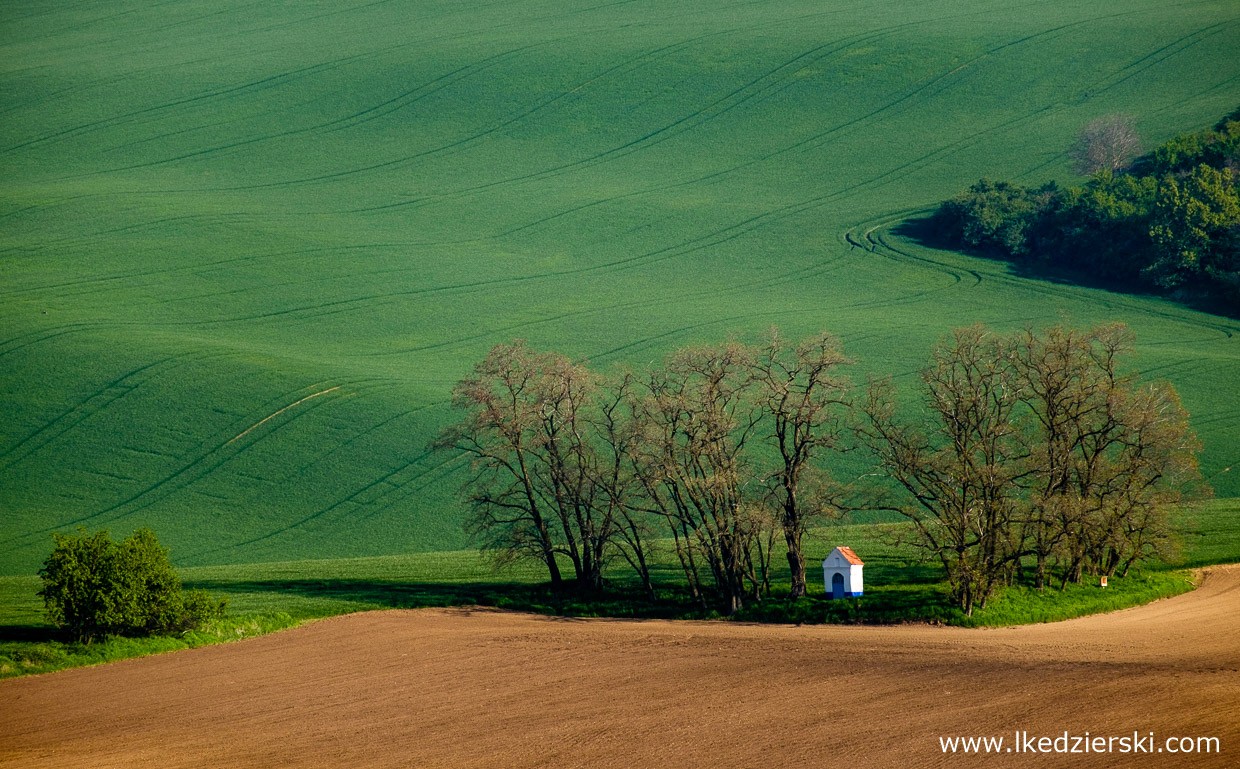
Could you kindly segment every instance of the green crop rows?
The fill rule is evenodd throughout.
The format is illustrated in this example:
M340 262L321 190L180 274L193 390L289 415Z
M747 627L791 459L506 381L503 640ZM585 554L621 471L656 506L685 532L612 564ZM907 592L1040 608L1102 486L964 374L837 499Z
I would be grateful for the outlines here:
M181 566L460 550L459 459L427 452L427 442L449 418L449 389L492 345L518 337L595 362L642 365L679 346L780 325L789 337L828 328L842 337L864 373L893 373L907 382L939 335L954 326L1125 320L1139 335L1138 369L1176 383L1204 443L1203 470L1221 497L1239 496L1240 404L1240 323L1157 300L1029 279L1000 264L927 249L900 235L902 222L985 175L1026 183L1074 181L1063 153L1084 121L1113 111L1134 114L1148 145L1212 123L1240 102L1240 9L1232 2L946 0L942 2L816 0L572 2L567 0L271 2L197 0L90 2L4 2L0 40L0 574L31 574L49 550L51 529L153 527Z

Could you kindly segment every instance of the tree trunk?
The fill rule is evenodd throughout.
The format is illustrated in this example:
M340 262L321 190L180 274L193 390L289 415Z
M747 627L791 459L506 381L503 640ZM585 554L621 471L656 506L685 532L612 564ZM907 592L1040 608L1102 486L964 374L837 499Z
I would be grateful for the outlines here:
M785 538L788 546L787 557L790 569L791 579L790 598L795 599L807 595L807 581L804 555L801 549L800 532L793 529L785 528Z
M553 552L544 553L544 560L546 561L550 574L550 580L553 590L560 590L563 585L563 580Z
M601 586L601 570L596 563L589 548L583 545L580 564L575 564L579 586L588 590L594 590Z
M601 569L596 566L587 573L587 586L589 591L593 593L598 593L602 591L603 583Z
M649 600L653 602L657 599L650 576L648 568L645 564L643 557L640 571L643 587Z
M577 549L575 543L570 543L571 547L568 554L573 565L575 581L580 585L586 581L586 569L583 564L582 558Z
M1109 554L1105 573L1108 578L1113 577L1121 562L1121 556L1118 550L1112 548Z

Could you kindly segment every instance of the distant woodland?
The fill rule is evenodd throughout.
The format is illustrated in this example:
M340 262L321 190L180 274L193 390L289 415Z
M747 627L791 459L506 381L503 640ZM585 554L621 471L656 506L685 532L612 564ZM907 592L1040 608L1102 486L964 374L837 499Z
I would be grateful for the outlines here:
M1232 315L1240 310L1240 198L1236 189L1240 171L1240 112L1239 108L1210 128L1177 136L1142 156L1133 158L1129 152L1138 145L1131 118L1118 115L1098 119L1085 127L1070 154L1078 171L1091 177L1082 187L1061 187L1053 182L1032 188L985 178L938 208L932 226L939 239L952 247L1029 266L1072 272L1096 282L1208 302L1212 308Z

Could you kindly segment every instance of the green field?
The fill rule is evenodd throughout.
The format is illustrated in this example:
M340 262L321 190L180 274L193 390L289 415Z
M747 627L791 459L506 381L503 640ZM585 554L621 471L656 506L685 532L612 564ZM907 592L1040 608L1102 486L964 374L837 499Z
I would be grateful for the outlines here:
M448 390L493 345L516 337L599 364L648 362L679 346L780 325L790 337L827 328L841 336L861 371L910 375L945 329L981 321L998 327L1123 319L1139 334L1139 370L1175 382L1204 442L1203 471L1221 497L1239 496L1240 416L1240 322L1187 310L1174 303L1022 278L1005 265L927 249L899 235L899 224L985 175L1027 184L1074 181L1064 153L1078 127L1098 114L1133 113L1149 147L1177 133L1209 125L1240 103L1240 10L1232 0L1193 2L1055 0L1017 5L989 0L839 2L818 0L444 3L433 0L281 3L204 0L93 3L4 0L0 27L0 574L31 574L49 550L51 530L153 527L181 567L391 555L465 548L456 493L460 460L427 452L426 443L450 418Z

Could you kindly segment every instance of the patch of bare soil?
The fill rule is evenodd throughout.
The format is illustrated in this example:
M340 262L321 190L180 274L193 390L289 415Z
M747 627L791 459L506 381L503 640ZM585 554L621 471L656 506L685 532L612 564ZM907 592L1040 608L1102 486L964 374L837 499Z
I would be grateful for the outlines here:
M567 767L944 766L1240 766L1240 566L1207 569L1199 590L1144 607L1054 624L991 630L928 627L789 627L725 623L559 619L486 610L389 611L342 617L247 641L0 683L0 764L25 767ZM1141 734L1152 753L943 755L939 737L993 735L1015 750L1017 729L1034 736ZM1168 737L1218 737L1221 755L1158 753Z

